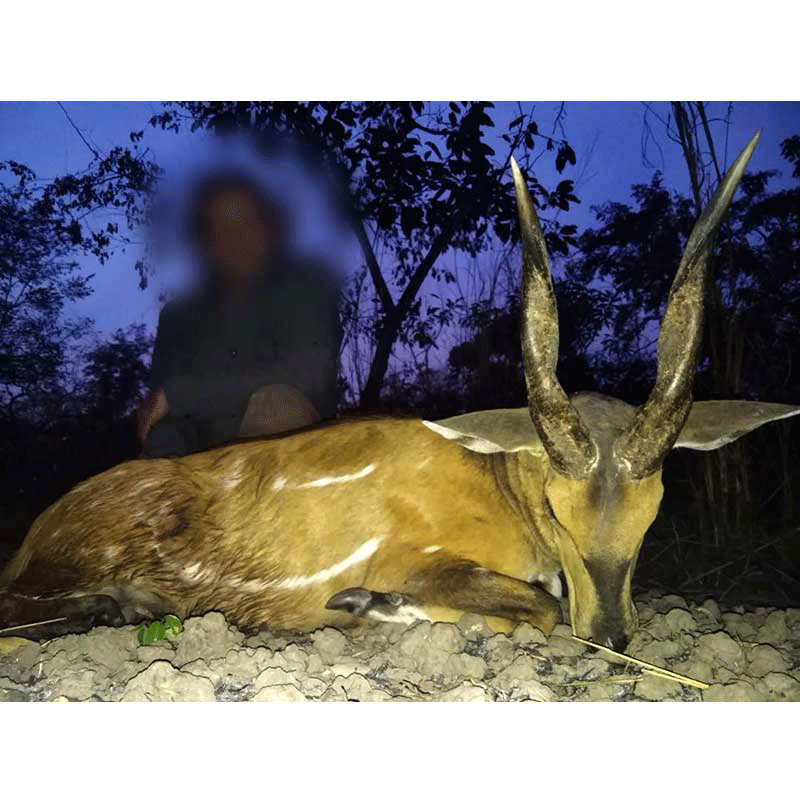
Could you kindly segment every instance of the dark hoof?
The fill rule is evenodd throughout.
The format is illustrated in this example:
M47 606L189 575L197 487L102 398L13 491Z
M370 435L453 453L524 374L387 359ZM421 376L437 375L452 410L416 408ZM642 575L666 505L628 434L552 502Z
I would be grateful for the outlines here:
M0 636L17 636L39 641L69 634L84 633L96 626L118 627L127 623L119 605L112 597L105 595L89 595L71 598L36 599L14 594L2 594L0 598Z
M332 596L326 603L326 609L346 612L355 616L368 618L374 621L410 624L416 621L429 619L425 613L417 607L411 598L396 592L383 593L360 588L349 588Z
M325 609L342 611L357 616L363 616L369 609L374 600L375 593L365 589L359 588L350 588L339 592L332 596L325 605Z

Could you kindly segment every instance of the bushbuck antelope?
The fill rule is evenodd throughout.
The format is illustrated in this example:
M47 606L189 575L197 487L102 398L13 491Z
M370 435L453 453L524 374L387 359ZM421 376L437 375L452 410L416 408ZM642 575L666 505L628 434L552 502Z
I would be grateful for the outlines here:
M120 624L169 611L185 616L217 609L238 626L295 629L350 625L362 620L409 622L419 619L450 620L468 610L513 624L525 620L547 632L560 620L561 571L567 579L571 624L577 635L623 650L638 621L629 586L641 544L662 497L661 464L672 447L715 449L769 421L800 413L800 407L740 401L691 402L691 386L700 347L707 268L715 231L757 142L756 134L732 166L690 236L669 297L659 337L657 379L648 401L638 409L610 397L584 393L568 398L555 377L558 346L557 316L547 254L534 206L517 165L512 163L522 238L522 339L529 408L479 412L441 421L378 419L342 422L278 438L243 442L182 458L127 462L80 484L40 515L4 574L0 616L5 626L65 615L67 622L30 631L41 636L101 624Z

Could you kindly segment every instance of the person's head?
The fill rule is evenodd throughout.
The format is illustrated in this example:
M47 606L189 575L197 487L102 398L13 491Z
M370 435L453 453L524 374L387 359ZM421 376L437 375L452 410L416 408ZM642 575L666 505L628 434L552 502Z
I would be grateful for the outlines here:
M229 171L205 176L196 186L190 217L189 231L193 242L200 251L209 266L227 281L233 283L246 283L258 274L283 248L285 240L285 216L278 203L263 190L255 180L244 174Z

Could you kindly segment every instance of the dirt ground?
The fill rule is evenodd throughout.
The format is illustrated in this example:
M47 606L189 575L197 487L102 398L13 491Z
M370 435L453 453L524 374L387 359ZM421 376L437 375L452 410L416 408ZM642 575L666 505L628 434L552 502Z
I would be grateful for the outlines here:
M713 600L691 605L679 596L644 596L637 598L641 625L626 654L709 686L700 688L655 675L573 640L569 626L559 625L549 638L525 623L509 634L491 634L480 617L465 615L457 625L422 622L409 629L387 624L346 633L328 628L307 635L262 633L247 637L215 612L187 620L181 634L150 645L138 645L135 627L98 628L84 635L70 635L39 644L20 638L0 638L0 699L7 701L518 701L800 701L800 609L744 608L721 609Z

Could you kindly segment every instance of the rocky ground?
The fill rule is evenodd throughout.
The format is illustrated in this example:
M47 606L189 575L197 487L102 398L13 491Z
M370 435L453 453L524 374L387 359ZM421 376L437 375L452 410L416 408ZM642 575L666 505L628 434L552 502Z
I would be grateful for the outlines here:
M559 626L549 638L525 623L508 635L491 635L481 618L466 614L458 624L420 623L410 629L386 624L345 634L329 628L306 635L242 634L216 613L186 620L184 629L176 638L139 646L135 627L96 629L87 634L66 636L40 644L19 638L0 639L0 699L11 701L174 701L302 701L306 700L361 701L415 700L434 701L640 701L800 700L800 609L746 608L721 609L713 600L691 605L678 596L646 596L636 599L642 624L626 652L632 656L710 685L704 690L655 676L573 640L569 626Z

